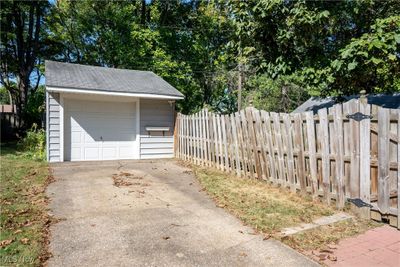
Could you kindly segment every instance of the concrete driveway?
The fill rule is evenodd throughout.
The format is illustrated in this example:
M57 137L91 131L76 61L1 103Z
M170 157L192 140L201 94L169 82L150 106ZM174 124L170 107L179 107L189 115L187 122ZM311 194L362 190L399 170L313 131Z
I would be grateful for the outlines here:
M160 160L156 161L128 161L65 163L52 165L56 181L50 185L47 192L51 200L50 206L53 214L62 220L51 227L52 234L50 248L53 256L49 261L49 266L315 266L318 265L293 250L274 240L265 240L222 209L217 207L201 188L190 170L179 165L173 160ZM113 174L119 174L123 181L132 183L128 186L114 186Z

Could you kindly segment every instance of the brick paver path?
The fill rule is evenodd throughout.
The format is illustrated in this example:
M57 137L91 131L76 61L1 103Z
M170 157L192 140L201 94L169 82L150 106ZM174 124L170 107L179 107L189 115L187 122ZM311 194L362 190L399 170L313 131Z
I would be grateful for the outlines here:
M384 226L369 230L363 234L350 238L345 239L339 242L337 249L334 254L337 258L337 262L325 261L328 266L344 266L349 267L353 266L360 267L375 266L373 267L383 266L388 267L386 266L400 267L400 232L395 227Z

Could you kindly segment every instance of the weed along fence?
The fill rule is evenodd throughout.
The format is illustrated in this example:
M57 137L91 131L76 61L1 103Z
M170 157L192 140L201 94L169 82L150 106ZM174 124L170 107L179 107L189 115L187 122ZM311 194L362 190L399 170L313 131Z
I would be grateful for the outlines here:
M367 104L365 99L353 100L344 104L338 104L328 109L322 108L315 115L311 112L294 114L270 113L250 107L234 114L220 115L204 110L192 115L177 114L175 134L175 157L203 166L211 166L240 176L260 179L298 191L312 194L315 198L320 197L327 203L334 201L339 209L344 207L346 200L353 203L364 216L371 216L375 219L389 220L391 224L400 228L399 212L400 162L400 112Z

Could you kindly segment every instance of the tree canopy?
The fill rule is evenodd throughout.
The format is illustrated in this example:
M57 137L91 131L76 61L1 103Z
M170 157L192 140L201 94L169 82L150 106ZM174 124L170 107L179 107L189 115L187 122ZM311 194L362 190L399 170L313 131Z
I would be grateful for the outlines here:
M273 111L290 111L310 96L337 96L355 94L362 90L372 93L400 91L400 1L328 1L252 0L245 1L229 0L180 0L100 1L92 0L74 1L60 0L49 3L41 1L20 2L11 0L2 2L1 21L1 69L3 86L12 94L14 99L35 96L37 84L31 82L45 73L42 65L44 58L67 62L152 71L161 76L184 94L187 98L177 103L177 108L186 113L196 112L205 106L218 112L228 113L237 110L239 74L242 79L243 101L246 106L252 103L257 107ZM29 105L21 100L21 109Z

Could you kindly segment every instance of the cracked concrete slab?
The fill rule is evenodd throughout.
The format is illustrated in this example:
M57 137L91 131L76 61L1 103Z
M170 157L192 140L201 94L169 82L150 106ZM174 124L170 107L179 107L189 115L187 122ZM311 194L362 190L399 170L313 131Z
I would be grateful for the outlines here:
M49 266L317 266L319 265L276 240L263 240L262 236L252 234L254 230L245 226L237 219L222 209L217 207L202 189L190 170L177 164L174 160L158 160L156 161L126 161L88 162L53 164L52 168L56 181L49 186L47 193L51 199L50 207L54 216L65 219L51 227L51 237L50 250L54 256L48 261ZM112 176L123 172L133 175L122 178L133 185L117 187L113 183Z

